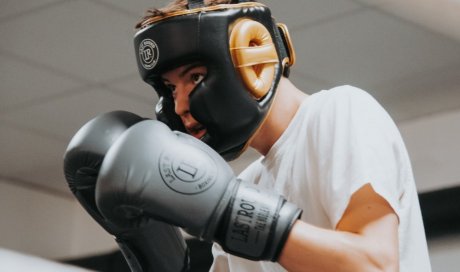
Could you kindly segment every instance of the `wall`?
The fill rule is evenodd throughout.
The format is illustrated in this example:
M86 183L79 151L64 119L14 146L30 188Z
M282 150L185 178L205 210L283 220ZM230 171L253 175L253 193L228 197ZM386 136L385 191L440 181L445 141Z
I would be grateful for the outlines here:
M454 186L460 186L460 169L459 165L460 143L460 110L437 114L419 119L398 124L408 149L412 162L418 189L420 192L427 191Z
M0 248L5 248L51 259L60 259L75 256L93 254L115 248L116 246L111 237L89 217L76 201L71 198L17 185L13 181L0 180Z
M459 270L460 262L459 258L460 254L460 234L456 235L450 236L434 239L429 241L429 248L430 256L433 272L458 272Z

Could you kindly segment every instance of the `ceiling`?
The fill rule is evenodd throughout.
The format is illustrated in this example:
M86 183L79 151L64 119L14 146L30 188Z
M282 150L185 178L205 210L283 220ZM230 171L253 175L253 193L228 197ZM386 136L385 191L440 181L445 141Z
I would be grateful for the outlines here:
M120 109L134 112L140 115L153 117L153 106L157 99L153 90L142 82L137 72L132 41L135 23L147 7L163 5L166 1L140 0L36 0L32 1L2 0L0 5L0 151L2 158L0 165L0 180L63 196L70 197L62 172L62 157L70 138L85 122L100 113ZM447 0L409 0L405 1L353 0L266 0L277 20L288 25L295 44L298 58L291 75L292 80L300 89L310 93L342 84L349 84L365 89L377 98L387 109L398 123L436 113L460 108L460 33L458 20L460 9L458 2ZM234 166L240 169L244 161Z

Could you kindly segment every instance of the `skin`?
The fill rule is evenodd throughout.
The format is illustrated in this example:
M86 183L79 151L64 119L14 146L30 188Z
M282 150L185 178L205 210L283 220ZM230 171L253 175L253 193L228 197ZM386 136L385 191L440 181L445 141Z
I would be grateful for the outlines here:
M317 227L299 220L294 225L284 246L278 261L287 271L321 271L328 272L349 271L353 272L366 271L399 271L398 227L399 223L398 217L387 201L374 191L370 184L366 184L354 193L340 221L333 230ZM251 140L249 145L265 156L287 127L303 101L308 95L299 90L287 78L282 78L277 89L277 95L266 119ZM206 75L206 67L195 64L190 64L182 66L163 74L164 83L172 90L175 101L175 110L182 120L188 132L196 138L201 138L207 130L190 115L188 97L194 88Z
M195 87L206 75L207 70L206 67L201 65L192 63L193 64L184 65L163 74L163 83L171 90L175 103L175 112L181 119L188 133L193 136L199 139L206 133L206 129L190 114L189 105L189 95Z

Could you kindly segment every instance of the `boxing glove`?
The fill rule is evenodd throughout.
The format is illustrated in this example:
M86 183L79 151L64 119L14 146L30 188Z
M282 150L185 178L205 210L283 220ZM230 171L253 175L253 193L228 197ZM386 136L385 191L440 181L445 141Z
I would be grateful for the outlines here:
M122 111L116 111L100 115L87 123L77 132L70 142L64 156L64 169L65 177L72 192L84 208L106 231L114 236L131 270L136 272L165 271L175 272L188 270L189 264L189 257L186 244L178 228L151 218L139 221L132 220L118 224L104 218L97 209L95 198L95 191L100 167L109 148L128 128L144 119L134 114Z
M153 120L139 122L127 130L111 147L101 167L96 190L96 201L100 211L105 217L118 224L129 224L153 218L184 228L188 233L206 241L214 241L220 244L226 252L249 259L276 261L281 251L294 222L299 218L301 211L293 204L288 202L280 195L259 189L254 185L238 180L229 166L220 155L205 144L189 135L176 131L172 131L163 123Z

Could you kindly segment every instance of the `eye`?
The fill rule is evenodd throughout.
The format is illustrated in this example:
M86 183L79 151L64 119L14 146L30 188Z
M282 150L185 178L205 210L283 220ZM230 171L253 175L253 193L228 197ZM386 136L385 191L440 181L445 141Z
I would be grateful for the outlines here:
M191 79L196 86L198 84L204 79L205 75L201 73L194 73L192 74L191 75Z

